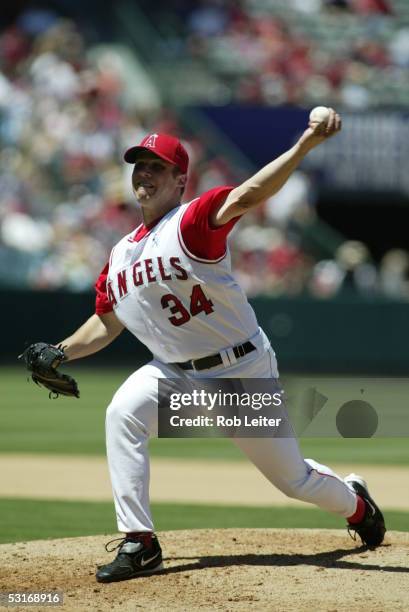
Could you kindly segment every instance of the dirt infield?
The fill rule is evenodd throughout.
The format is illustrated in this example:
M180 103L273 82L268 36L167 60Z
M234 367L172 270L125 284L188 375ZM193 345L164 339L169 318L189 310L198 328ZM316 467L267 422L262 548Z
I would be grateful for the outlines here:
M272 486L250 462L207 461L199 460L181 460L166 458L153 458L151 462L151 500L157 502L197 503L265 506L270 505L281 505L308 506L301 501L288 498ZM53 456L7 454L0 456L0 497L94 501L112 501L112 495L106 459L102 457ZM353 471L360 473L366 478L372 493L381 507L385 509L409 510L409 488L401 485L409 480L409 466L355 466L342 464L331 466L342 477Z
M64 605L53 609L76 612L86 610L104 611L167 610L172 612L201 610L246 611L253 609L259 611L355 611L368 610L372 612L409 610L409 592L407 588L409 573L409 533L389 532L383 546L372 552L352 541L343 530L230 530L168 531L159 535L164 553L164 571L156 575L106 585L96 583L94 575L96 565L108 562L114 556L105 552L103 546L110 536L103 536L0 545L3 568L7 568L0 579L0 591L21 590L39 591L62 590L64 594ZM29 606L30 611L44 611L44 607Z

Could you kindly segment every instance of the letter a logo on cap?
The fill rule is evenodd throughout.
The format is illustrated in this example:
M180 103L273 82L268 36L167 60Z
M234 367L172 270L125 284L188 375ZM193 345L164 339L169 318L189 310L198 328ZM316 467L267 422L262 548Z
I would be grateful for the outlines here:
M154 133L154 134L149 135L142 144L146 147L155 148L156 142L157 137L158 139L158 134Z

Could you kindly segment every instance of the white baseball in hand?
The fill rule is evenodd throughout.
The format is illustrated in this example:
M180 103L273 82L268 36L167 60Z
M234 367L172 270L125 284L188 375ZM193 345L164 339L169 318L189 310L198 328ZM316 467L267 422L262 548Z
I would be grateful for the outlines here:
M330 113L329 108L322 106L317 106L311 110L309 117L309 120L314 123L327 123L330 116Z

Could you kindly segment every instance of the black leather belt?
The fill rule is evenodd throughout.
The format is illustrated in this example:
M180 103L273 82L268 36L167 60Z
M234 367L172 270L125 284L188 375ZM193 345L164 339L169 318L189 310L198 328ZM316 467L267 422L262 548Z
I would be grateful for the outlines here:
M203 370L212 368L222 364L223 360L221 354L217 352L217 354L212 355L194 360L174 364L185 370ZM257 349L250 341L245 342L245 343L231 347L236 358L238 359Z

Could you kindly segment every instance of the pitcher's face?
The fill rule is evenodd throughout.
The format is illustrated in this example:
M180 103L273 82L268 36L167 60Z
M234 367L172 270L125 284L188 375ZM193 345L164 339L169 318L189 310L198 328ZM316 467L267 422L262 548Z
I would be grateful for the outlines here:
M145 206L163 208L167 201L171 202L174 206L175 199L179 197L182 184L181 180L182 176L180 172L176 166L164 160L152 153L147 152L140 155L135 163L132 176L132 184L134 194L141 206Z

